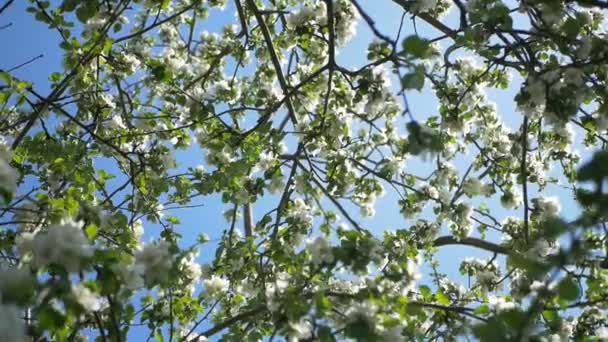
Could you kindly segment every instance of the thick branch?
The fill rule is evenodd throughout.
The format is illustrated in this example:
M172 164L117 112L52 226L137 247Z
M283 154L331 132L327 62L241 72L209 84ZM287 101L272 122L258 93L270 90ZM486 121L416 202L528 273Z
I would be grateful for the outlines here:
M252 236L253 228L253 216L252 212L251 203L247 203L243 205L244 224L245 236L248 237Z
M506 255L510 254L510 250L506 246L500 245L477 238L473 238L471 237L458 240L452 236L442 236L435 239L433 243L434 246L439 247L449 245L464 245L478 248L492 252Z
M259 306L255 308L248 311L243 312L232 317L216 325L204 332L199 335L191 341L202 341L206 338L214 335L218 333L236 323L240 321L256 314L260 313L264 308L263 306Z

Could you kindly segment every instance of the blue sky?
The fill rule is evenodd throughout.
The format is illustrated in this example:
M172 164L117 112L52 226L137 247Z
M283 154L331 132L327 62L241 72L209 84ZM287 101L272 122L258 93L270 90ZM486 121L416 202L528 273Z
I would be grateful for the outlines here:
M55 31L47 29L44 24L35 21L25 10L28 1L16 1L0 18L0 27L9 23L13 25L0 31L0 38L5 48L0 54L0 68L9 69L41 54L43 57L16 71L15 76L32 82L39 93L46 94L50 92L48 77L52 72L62 72L60 42ZM179 217L182 222L178 230L184 237L184 245L190 244L199 233L203 232L211 236L212 242L202 249L200 258L201 262L210 261L214 254L216 245L214 241L228 225L221 214L227 208L216 195L195 199L195 204L203 202L204 206L194 209L180 209L170 210L165 214ZM376 22L379 29L390 36L395 36L401 19L402 9L389 0L369 0L360 2ZM372 219L364 221L364 225L377 234L388 228L407 228L407 223L399 212L396 203L396 196L387 191L387 195L379 201L376 216ZM358 27L358 33L353 42L339 52L338 59L340 65L356 67L365 63L366 49L373 35L362 20ZM489 99L496 102L500 115L512 129L516 131L522 116L514 110L513 97L519 86L513 86L505 91L491 90L488 94ZM453 279L462 279L457 272L458 262L468 256L492 256L486 253L470 248L456 247L443 247L436 257L442 261L442 270ZM410 92L406 95L415 118L420 120L437 113L437 101L427 87L421 92ZM212 12L207 23L203 24L203 28L212 31L224 24L239 22L234 18L233 2L225 10ZM559 196L562 203L562 213L571 219L579 210L567 191L552 188L548 193ZM184 152L180 152L178 158L181 169L203 163L203 153L196 147ZM488 201L488 206L499 217L506 215L520 215L521 211L506 212L497 201ZM423 162L411 160L406 168L414 173L423 174L427 167ZM421 35L434 37L438 34L418 20L417 25L418 31ZM160 232L159 227L152 224L145 224L146 232L145 239L149 240ZM256 205L254 214L260 214L262 208L273 206L276 202L269 198ZM402 37L413 33L413 22L406 16ZM144 329L136 329L130 337L134 340L139 340L144 335ZM111 170L116 168L106 161L99 161L98 167ZM464 158L457 163L460 173L464 172L467 165ZM454 10L446 19L448 23L455 22L456 14ZM122 179L116 179L116 185ZM519 81L516 76L514 84Z

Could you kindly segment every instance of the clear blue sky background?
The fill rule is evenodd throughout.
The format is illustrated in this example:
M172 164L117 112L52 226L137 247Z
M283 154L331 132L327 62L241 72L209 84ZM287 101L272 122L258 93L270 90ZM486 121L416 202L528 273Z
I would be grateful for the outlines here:
M15 72L15 76L32 82L39 93L46 94L50 92L48 77L53 72L62 72L61 63L62 56L57 33L46 28L44 24L35 21L31 15L25 11L27 0L17 0L0 18L0 26L12 23L10 27L0 31L0 38L3 48L0 52L0 68L9 69L41 54L43 57ZM221 214L228 207L221 203L219 196L214 195L196 199L194 203L204 203L204 208L171 210L165 214L178 216L182 222L178 230L184 237L183 245L190 245L199 233L203 232L209 235L213 241L201 250L200 262L208 262L213 258L217 239L228 225ZM376 217L364 221L364 226L368 227L376 234L380 234L385 228L395 229L407 227L407 221L398 213L397 198L387 187L387 195L378 202ZM402 13L402 9L389 0L369 0L360 2L375 21L380 30L390 36L396 35ZM360 20L357 36L353 42L339 52L338 59L340 64L349 67L364 65L367 46L373 37L365 23ZM441 271L447 273L452 279L459 280L466 284L465 279L458 274L458 262L466 257L491 256L487 253L470 248L460 247L443 247L437 255L438 259L442 261ZM504 91L490 90L488 97L497 104L499 114L512 129L516 131L522 116L514 110L513 96L517 92L519 79L515 77L514 86ZM437 113L437 101L429 89L425 88L422 92L411 92L407 94L411 109L416 119L420 120ZM234 2L230 1L225 11L213 11L203 28L211 32L225 24L232 23L239 24L234 18ZM562 213L569 219L574 217L578 210L569 192L552 187L548 193L559 196L562 204ZM190 151L179 153L178 160L181 169L203 163L203 155L199 148L193 147ZM509 212L503 209L497 201L487 201L488 206L497 217L503 217L507 214L521 216L521 210ZM406 166L409 172L424 175L430 170L423 162L411 159ZM274 199L268 198L255 206L255 214L261 214L261 210L277 205ZM159 227L148 223L144 240L148 241L160 233ZM418 20L417 25L418 31L421 35L434 37L438 34ZM141 340L147 335L146 328L133 329L129 339L135 341ZM407 16L401 37L414 33L412 21ZM462 175L466 169L468 160L465 158L455 163ZM116 169L113 165L100 160L97 166L109 170ZM455 10L445 19L452 23L456 21ZM427 279L428 268L424 267L422 283ZM496 241L494 234L487 235ZM577 142L582 135L578 131ZM22 188L27 188L32 185L25 184ZM120 183L121 179L116 179L116 184Z

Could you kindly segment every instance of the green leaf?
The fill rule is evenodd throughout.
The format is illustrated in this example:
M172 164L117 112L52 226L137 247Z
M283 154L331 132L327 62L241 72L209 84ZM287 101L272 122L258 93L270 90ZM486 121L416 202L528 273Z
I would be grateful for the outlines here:
M595 153L591 161L582 166L578 171L578 177L579 181L592 181L599 182L607 176L608 176L608 151L601 151Z
M550 267L550 265L534 260L529 258L524 255L516 253L512 253L508 258L508 262L515 267L520 268L526 271L530 274L534 274L537 275L546 273Z
M8 103L9 94L8 94L4 92L0 92L0 105L4 105L7 101Z
M404 75L401 80L401 83L404 89L415 89L419 91L424 87L425 80L424 67L418 65L414 70L414 71Z
M317 333L318 337L321 342L331 342L336 341L332 333L331 329L327 326L322 326L318 328Z
M76 15L79 21L83 23L85 23L97 13L96 3L94 2L88 2L85 4L80 6L76 11Z
M542 314L544 319L548 321L552 321L558 318L557 317L556 311L552 310L544 310Z
M90 239L93 240L97 235L99 230L97 226L93 224L89 224L85 229L86 236Z
M18 81L15 87L18 90L23 90L31 86L32 85L28 82L24 81Z
M57 82L61 80L62 76L62 74L58 72L54 72L49 76L49 80L52 82Z
M442 292L437 292L435 295L436 300L441 304L445 305L449 305L451 301L448 296L447 296Z
M576 300L579 296L580 292L578 284L571 278L567 277L560 282L557 288L557 292L561 298L570 301Z
M62 314L49 305L48 304L41 307L36 313L36 317L39 327L43 329L47 329L51 330L55 328L59 327L64 324L65 318Z
M0 80L4 82L8 85L10 85L12 80L12 79L11 75L7 72L3 71L0 71Z
M557 218L550 218L542 223L541 227L542 227L545 238L554 238L559 236L567 231L568 231L569 227L567 223L561 219Z
M157 329L155 332L155 336L156 340L160 342L164 342L164 338L160 329Z
M61 6L61 9L65 12L71 12L75 10L77 6L82 0L64 0Z
M405 38L402 42L403 51L406 55L410 55L417 58L426 58L430 57L432 53L432 49L429 41L416 35L412 35Z
M490 313L490 309L488 305L487 304L483 304L483 305L478 306L474 311L475 314L480 315L488 314Z
M431 290L428 286L424 285L421 285L419 288L420 293L425 299L429 298L431 294Z

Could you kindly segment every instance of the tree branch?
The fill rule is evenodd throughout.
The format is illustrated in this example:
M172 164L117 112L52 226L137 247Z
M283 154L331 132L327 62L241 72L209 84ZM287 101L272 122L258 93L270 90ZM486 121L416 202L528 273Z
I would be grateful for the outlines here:
M508 247L483 240L478 238L474 238L470 237L458 240L452 236L443 236L436 238L433 242L434 247L439 247L449 245L464 245L478 248L492 252L500 254L509 255L511 250Z
M200 334L194 339L191 341L203 341L203 338L207 338L214 335L236 323L243 319L250 317L263 311L264 307L263 306L259 306L247 311L243 312L232 317L216 325L211 328Z

